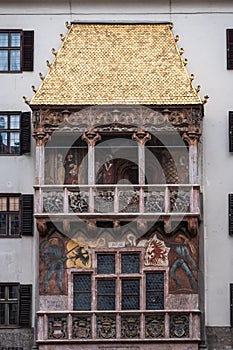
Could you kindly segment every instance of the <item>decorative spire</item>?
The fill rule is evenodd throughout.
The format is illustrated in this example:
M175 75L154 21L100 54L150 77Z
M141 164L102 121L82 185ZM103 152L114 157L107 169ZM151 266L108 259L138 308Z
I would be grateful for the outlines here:
M29 105L30 101L26 96L23 96L24 102Z
M69 30L71 27L70 23L67 21L65 23L66 28Z
M205 95L202 101L204 105L205 104L206 104L209 98L209 96L207 95Z
M60 38L62 42L65 38L66 37L62 34L60 34Z
M39 76L42 81L43 81L45 77L44 77L42 73L40 71Z
M183 62L184 64L185 67L188 63L188 59L186 57Z
M48 67L51 67L52 64L48 61L50 60L46 60L46 63Z
M180 48L179 52L181 56L183 55L184 51L184 49L182 48Z
M37 90L33 84L31 87L33 92L36 93L37 91Z
M178 42L179 40L179 35L176 35L175 40L175 42Z
M52 48L52 50L51 51L54 56L58 55L57 54L57 50L54 49L56 48Z

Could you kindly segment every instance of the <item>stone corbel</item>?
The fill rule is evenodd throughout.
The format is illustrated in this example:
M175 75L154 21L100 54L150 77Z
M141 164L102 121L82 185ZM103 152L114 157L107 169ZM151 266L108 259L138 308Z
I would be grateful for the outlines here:
M90 130L83 134L82 136L82 140L84 140L88 145L89 146L93 146L91 147L95 146L95 143L101 139L101 136L97 133L95 133L93 129L90 129Z
M48 141L49 141L51 136L51 132L47 131L42 127L39 127L33 131L33 137L35 138L36 142L36 146L45 146Z
M137 132L132 135L132 139L137 142L140 146L144 146L145 145L147 141L151 140L151 136L147 131L146 133L143 129L139 128L138 128Z
M193 145L197 145L197 143L198 143L202 133L202 131L200 127L197 127L192 125L190 126L189 126L187 131L182 135L183 140L188 143L189 146Z

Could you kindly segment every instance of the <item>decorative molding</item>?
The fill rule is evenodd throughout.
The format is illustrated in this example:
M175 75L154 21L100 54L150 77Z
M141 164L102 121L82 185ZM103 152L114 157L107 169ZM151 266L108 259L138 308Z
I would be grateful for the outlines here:
M38 146L46 143L50 135L55 131L59 133L78 132L81 134L86 133L84 139L88 138L88 142L96 142L98 133L107 132L130 132L135 133L135 137L139 142L141 139L141 132L146 133L160 131L174 131L174 129L180 132L188 143L193 142L189 140L198 140L201 134L202 109L198 108L183 108L156 110L140 106L139 107L119 106L118 109L111 107L103 107L96 106L65 113L64 112L51 109L41 110L37 110L33 112L33 127L34 125L33 135L38 142Z

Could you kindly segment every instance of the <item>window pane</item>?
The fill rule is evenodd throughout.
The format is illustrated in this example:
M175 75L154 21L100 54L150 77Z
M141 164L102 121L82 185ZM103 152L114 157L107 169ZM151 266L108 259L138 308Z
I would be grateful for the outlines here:
M0 115L0 129L7 129L8 125L8 119L7 115Z
M20 119L20 115L11 115L10 118L10 129L19 129L20 127L20 123L19 125Z
M74 310L91 310L91 274L81 274L79 275L74 275Z
M6 50L0 50L0 71L8 71L8 51Z
M11 216L10 214L9 221L9 235L18 235L19 233L19 215L17 214L12 214Z
M14 304L16 303L12 304L9 304L9 325L16 325L18 320L18 304Z
M0 324L3 325L5 324L5 304L1 304L0 302Z
M140 280L138 279L123 279L122 282L122 310L128 310L139 309L140 305L139 301L140 285Z
M163 309L164 307L164 273L147 273L146 276L146 309L148 310L152 310Z
M10 34L11 38L11 47L20 47L20 33L12 33Z
M140 273L140 255L138 254L122 254L121 259L121 272L124 273Z
M98 280L97 283L97 309L100 310L115 310L115 280Z
M19 132L11 132L10 135L10 153L15 153L13 154L17 153L18 154L20 150L19 145L20 145L19 136L20 136Z
M115 272L115 254L98 254L97 257L97 273L100 274L114 274Z
M5 286L0 286L0 299L5 299Z
M7 134L6 132L2 133L4 132L0 133L0 153L3 154L7 153L8 152L7 141Z
M0 214L0 235L6 235L7 233L7 228L6 219L6 217L7 219L6 214Z
M9 200L9 210L12 211L19 211L19 197L10 197Z
M20 50L11 50L10 53L10 71L20 71Z
M9 291L9 297L7 298L12 299L18 299L18 286L10 286L8 287Z
M0 47L8 47L8 33L0 33Z
M5 197L0 197L0 211L6 211L7 209L7 198Z

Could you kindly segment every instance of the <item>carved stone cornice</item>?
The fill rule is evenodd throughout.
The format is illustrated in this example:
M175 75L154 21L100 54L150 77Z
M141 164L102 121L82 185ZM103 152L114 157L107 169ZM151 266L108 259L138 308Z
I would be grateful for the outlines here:
M50 109L33 111L33 128L34 126L33 136L39 140L43 139L43 134L51 135L54 131L64 133L77 132L81 134L85 133L89 130L96 134L101 133L128 132L137 134L138 129L142 129L146 132L152 133L158 131L162 131L171 132L176 130L182 134L186 133L188 137L193 138L196 134L199 138L201 133L202 110L199 108L179 108L161 109L155 110L147 107L139 106L120 106L108 107L95 106L75 111L57 111Z

